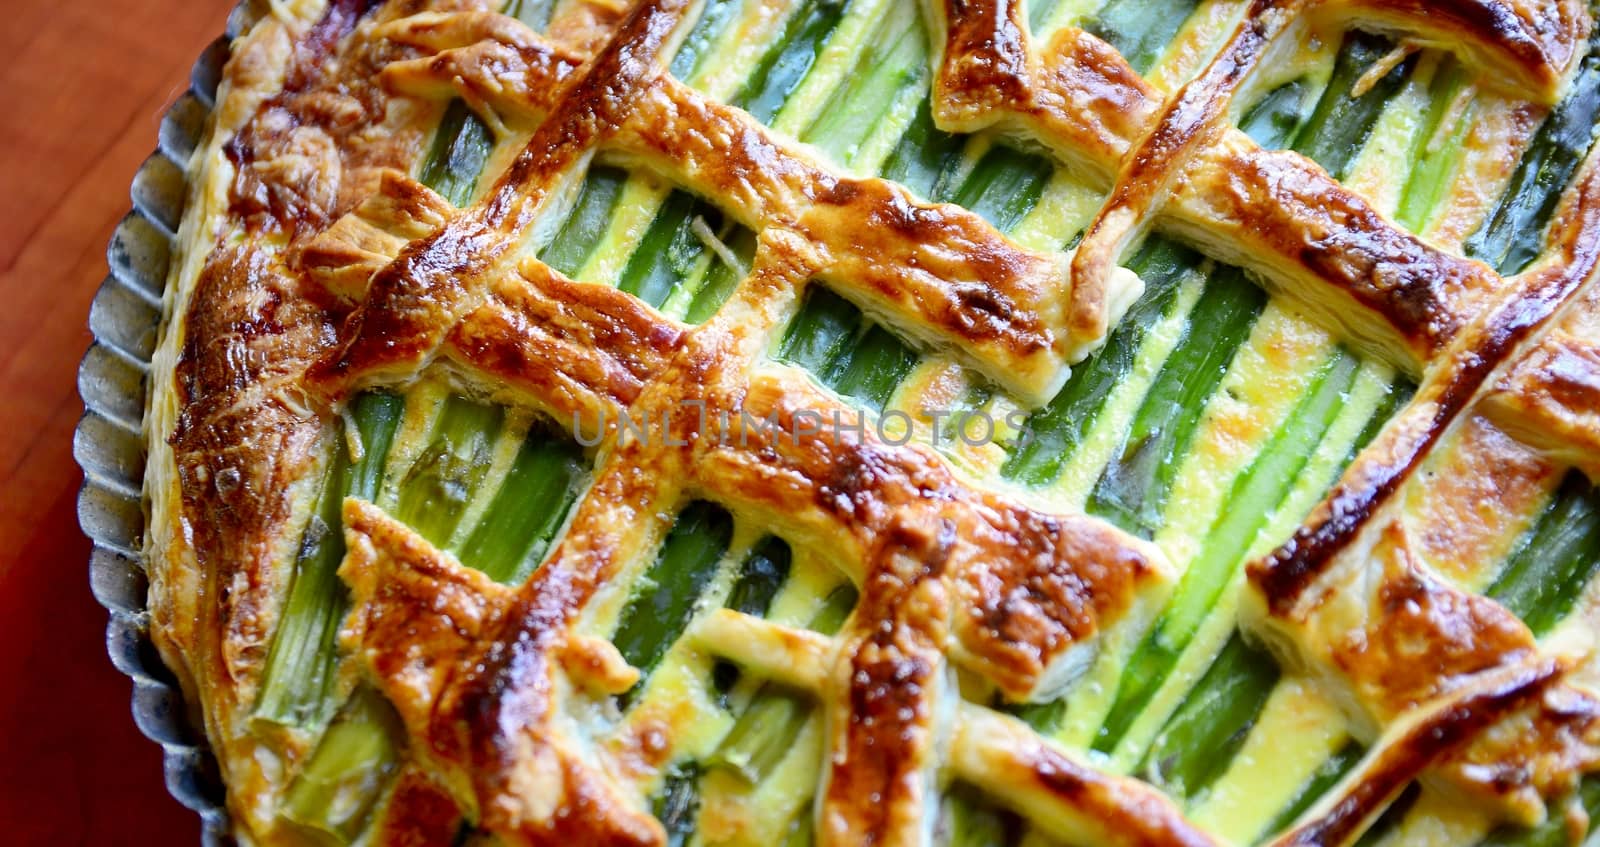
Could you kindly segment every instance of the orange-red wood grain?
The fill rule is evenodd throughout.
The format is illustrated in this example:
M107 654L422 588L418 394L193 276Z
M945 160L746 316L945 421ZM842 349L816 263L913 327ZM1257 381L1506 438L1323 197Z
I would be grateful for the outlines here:
M70 455L71 432L82 410L75 389L76 366L88 343L87 306L106 272L103 255L108 236L129 207L127 186L139 163L154 148L160 113L185 88L193 59L223 28L232 0L5 0L0 40L0 222L0 829L7 844L196 844L199 820L169 797L163 783L159 747L140 736L129 715L130 683L108 663L103 644L106 615L91 596L87 581L87 542L76 528L75 507L80 475Z

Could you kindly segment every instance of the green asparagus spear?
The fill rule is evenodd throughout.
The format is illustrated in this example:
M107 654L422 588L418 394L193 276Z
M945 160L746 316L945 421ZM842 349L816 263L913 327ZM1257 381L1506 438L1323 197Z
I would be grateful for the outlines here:
M687 281L706 252L705 246L692 230L695 217L720 222L720 213L711 205L686 192L679 190L671 193L625 267L618 282L619 289L636 296L653 307L659 307L677 287Z
M1019 828L1015 816L999 809L973 787L964 783L956 783L945 793L940 806L940 816L935 840L949 847L998 847L1013 842Z
M1414 145L1411 158L1413 166L1402 196L1396 220L1412 231L1422 231L1447 189L1465 148L1464 140L1473 123L1470 112L1452 113L1461 91L1473 81L1462 64L1447 57L1435 70L1429 92L1430 106ZM1453 120L1453 126L1444 127L1445 120Z
M1009 232L1034 207L1054 172L1054 164L1045 157L1022 152L1004 145L995 145L980 159L954 196L953 201L979 214L1003 232Z
M448 105L420 171L420 180L456 206L466 206L471 202L478 178L494 145L494 137L486 124L474 114L464 101L456 99Z
M528 435L498 492L460 551L460 560L498 581L520 585L538 565L577 497L578 483L584 471L583 454L574 443L537 425Z
M728 769L738 774L750 785L758 785L769 775L791 750L811 711L811 702L805 695L771 684L764 686L732 727L708 762L709 767Z
M925 101L919 108L902 139L886 162L883 173L884 178L903 185L921 197L931 199L945 197L954 187L941 184L941 178L955 170L959 164L965 144L964 137L945 132L934 125L929 105Z
M1408 404L1416 389L1416 384L1403 376L1396 379L1368 422L1351 446L1350 451L1342 464L1347 467L1362 450L1372 442L1397 412Z
M750 785L759 785L787 755L812 711L811 701L804 695L768 681L761 687L707 762L708 767L726 768L738 774ZM854 606L857 596L853 587L845 584L830 594L809 625L812 630L830 635L838 631Z
M1082 442L1092 422L1116 387L1126 378L1151 327L1172 306L1181 278L1201 265L1201 256L1164 238L1152 236L1129 264L1143 278L1146 290L1110 334L1106 344L1093 357L1075 367L1066 385L1049 404L1030 415L1024 427L1029 436L1002 466L1003 477L1039 487L1055 480L1065 462Z
M434 425L430 443L409 469L401 484L396 516L433 544L442 548L448 544L469 502L488 470L495 441L500 431L503 415L503 408L452 396L446 399Z
M1105 516L1133 532L1152 534L1159 523L1180 457L1186 453L1206 401L1221 380L1222 372L1266 303L1266 297L1234 268L1214 274L1188 322L1186 334L1144 399L1119 459L1108 465L1090 501L1090 511ZM1387 49L1385 40L1359 33L1350 35L1336 60L1331 79L1310 119L1296 133L1294 147L1339 176L1365 143L1384 106L1411 69L1403 63L1361 96L1351 96L1356 82ZM1256 117L1256 132L1277 142L1290 121ZM1275 109L1271 95L1255 109Z
M633 587L633 593L622 613L613 642L625 660L641 672L640 682L623 697L624 705L630 704L663 656L685 629L705 588L716 573L716 567L729 545L732 535L732 518L726 511L706 501L696 501L682 511L662 545L655 562Z
M507 4L503 13L516 18L534 30L543 32L548 25L554 5L554 0L510 0Z
M1294 149L1319 163L1335 178L1344 178L1350 165L1364 146L1386 105L1398 91L1415 66L1415 56L1399 64L1359 96L1353 94L1355 86L1373 65L1384 57L1394 46L1387 38L1353 30L1347 37L1336 60L1330 80L1316 108L1295 139Z
M768 536L759 543L747 558L725 604L727 608L752 616L765 617L774 598L788 577L791 565L792 553L788 545L776 536ZM719 694L726 695L739 678L738 667L726 661L719 661L713 668L713 685Z
M578 197L564 222L551 242L541 253L540 259L551 267L570 277L578 273L603 236L622 188L627 179L627 174L621 170L605 167L593 167L586 174Z
M1111 333L1105 346L1087 361L1076 366L1065 388L1044 408L1030 416L1026 428L1031 437L1008 459L1002 475L1032 485L1044 485L1056 479L1062 466L1086 435L1089 427L1115 387L1125 379L1150 328L1172 306L1178 280L1201 265L1201 256L1161 236L1151 236L1127 264L1145 283L1145 292ZM1307 84L1296 81L1271 92L1247 112L1242 125L1262 146L1283 146L1297 132ZM1208 293L1207 298L1218 298L1221 293ZM1236 272L1222 274L1225 279Z
M1293 801L1280 812L1266 829L1267 834L1284 831L1313 806L1315 802L1330 790L1360 762L1366 751L1364 747L1355 741L1349 741L1339 751L1323 762Z
M873 411L882 411L897 386L916 365L917 355L898 338L879 324L864 324L861 333L854 342L844 346L826 368L824 382L842 395L857 399Z
M281 814L287 819L312 830L335 844L349 844L364 831L398 765L396 742L403 731L391 706L374 689L359 687L323 735L303 769L294 777L285 796Z
M403 401L393 395L376 393L357 398L350 409L364 448L360 461L350 463L345 438L337 437L334 456L324 477L316 508L306 528L296 562L293 580L268 656L255 716L273 723L310 728L322 726L338 705L333 696L337 630L347 607L346 592L336 573L345 551L341 511L346 493L371 500L381 483L383 465L400 418Z
M730 21L734 20L742 5L740 0L710 0L705 3L699 18L675 54L670 66L670 72L675 78L687 82L692 82L705 58L708 51L725 30Z
M1552 503L1529 532L1494 583L1486 593L1517 615L1538 635L1546 634L1570 609L1600 565L1600 496L1579 472L1573 471L1568 474Z
M1196 685L1195 690L1167 723L1147 753L1141 771L1168 794L1185 801L1195 797L1224 773L1257 719L1280 675L1271 657L1246 645L1236 633Z
M846 165L851 164L860 145L877 129L880 118L909 88L922 80L927 74L926 36L920 15L909 5L897 5L889 13L877 37L867 46L850 77L836 90L810 127L801 134L801 140L814 145Z
M1198 5L1198 0L1159 0L1155 3L1144 0L1110 0L1084 28L1114 46L1138 73L1145 74L1165 52L1168 45Z
M860 312L854 305L821 285L813 284L807 290L804 302L785 333L778 356L782 360L820 375L827 364L836 359L841 351L855 335L861 320Z
M1545 230L1561 196L1592 143L1596 127L1600 125L1600 29L1591 35L1588 53L1568 90L1569 94L1544 121L1523 156L1507 190L1478 231L1466 243L1467 252L1507 274L1522 272L1542 251Z
M337 704L331 698L338 621L346 606L345 592L335 573L344 553L341 512L343 496L349 477L348 458L341 446L326 473L316 511L305 532L297 560L294 581L270 651L257 716L280 724L314 727L326 720Z
M1209 397L1214 393L1235 353L1246 340L1267 299L1263 291L1233 269L1212 276L1207 291L1192 312L1182 338L1147 393L1120 453L1104 470L1089 502L1089 512L1108 518L1129 531L1149 538L1159 525L1182 456L1186 455Z
M666 832L666 847L683 847L695 833L700 802L698 783L700 772L696 764L690 762L675 766L667 775L661 791L652 802L652 812L661 823Z
M767 53L750 76L734 102L762 123L770 123L790 95L801 83L815 62L825 43L841 19L845 6L844 0L804 0L788 21L782 36Z
M371 502L375 501L381 488L387 457L404 411L405 400L398 395L385 392L367 392L355 398L351 404L352 418L356 425L362 448L362 458L352 464L348 495Z
M686 317L689 323L698 324L709 319L730 296L751 264L756 247L755 233L741 227L733 238L725 242L739 263L738 266L730 264L719 255L707 272L705 282L695 294L687 310Z
M764 616L776 595L788 577L791 565L792 555L789 545L774 536L767 536L758 544L747 558L726 602L726 607L747 615Z
M1113 749L1177 662L1275 506L1283 500L1314 449L1335 418L1356 371L1357 361L1344 351L1336 352L1269 442L1233 484L1223 509L1150 635L1138 647L1122 677L1114 707L1094 744L1104 752Z
M788 832L783 842L783 847L812 847L814 840L814 824L812 812L807 808L802 808L800 813L791 824Z
M1246 111L1237 126L1264 149L1280 149L1292 140L1307 117L1304 106L1312 88L1306 80L1295 80L1281 86L1268 93Z

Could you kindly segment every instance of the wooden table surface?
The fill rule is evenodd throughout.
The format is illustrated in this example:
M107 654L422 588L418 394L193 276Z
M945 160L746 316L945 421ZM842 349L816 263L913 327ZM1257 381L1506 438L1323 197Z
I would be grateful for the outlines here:
M81 477L70 455L70 436L82 410L75 386L76 367L88 344L87 305L107 272L104 255L109 233L129 209L127 186L137 167L155 146L159 118L167 105L186 88L188 72L202 48L221 32L232 0L5 0L7 21L0 34L0 196L0 413L0 645L0 823L6 844L197 844L199 819L166 794L158 746L142 737L130 719L130 682L110 665L103 647L107 615L92 598L87 581L88 544L77 528L74 506Z

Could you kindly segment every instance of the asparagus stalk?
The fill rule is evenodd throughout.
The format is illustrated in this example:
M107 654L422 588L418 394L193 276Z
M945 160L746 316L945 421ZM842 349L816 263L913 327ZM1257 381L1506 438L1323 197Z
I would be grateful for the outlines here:
M880 324L866 323L856 341L838 351L837 357L829 363L825 383L842 395L857 399L874 411L882 411L899 384L915 366L919 356Z
M774 598L788 577L792 560L792 553L788 544L774 536L767 536L755 548L746 560L726 602L726 607L748 615L765 616Z
M886 179L901 184L923 198L938 198L946 195L951 188L941 184L941 179L958 167L965 144L965 138L939 129L934 125L929 105L924 102L911 122L905 134L885 163L883 175Z
M927 76L926 36L919 15L909 4L896 4L878 35L863 53L852 75L832 96L819 115L801 136L802 140L814 145L848 165L861 145L877 128L880 119L907 90Z
M984 798L971 786L964 784L955 784L945 793L940 806L940 817L935 840L949 847L998 847L1012 842L1016 833L1016 818L999 810Z
M1088 510L1148 539L1158 527L1182 456L1187 453L1207 403L1267 301L1264 292L1233 268L1211 277L1208 290L1191 313L1184 335L1152 385L1136 415L1120 455L1106 467L1090 499Z
M1137 648L1121 681L1115 704L1095 743L1095 749L1112 750L1158 689L1270 512L1284 497L1293 478L1332 419L1354 373L1355 361L1342 351L1335 355L1262 453L1234 483L1221 518L1212 529L1195 561L1187 568L1174 597L1151 636ZM1346 37L1328 84L1310 118L1295 134L1293 149L1316 160L1336 176L1341 175L1366 140L1388 100L1410 71L1411 62L1403 63L1360 96L1352 96L1356 84L1369 67L1387 53L1388 41L1355 31ZM1101 497L1102 506L1111 503L1110 497Z
M780 359L820 375L828 364L838 358L841 351L855 335L861 320L860 312L853 304L823 286L811 284L806 292L805 301L786 331L778 353Z
M1507 190L1478 231L1466 242L1467 253L1496 267L1502 273L1518 273L1528 266L1542 251L1545 229L1563 192L1592 143L1596 126L1600 126L1600 31L1591 34L1589 51L1569 89L1569 94L1544 121L1523 156Z
M304 534L289 595L268 658L256 716L278 724L308 727L322 725L337 704L332 699L335 645L338 623L347 602L336 572L345 548L340 531L342 500L349 478L348 455L341 445L326 473L316 509Z
M711 0L705 3L699 18L675 54L669 68L671 74L679 80L691 82L698 72L707 52L735 17L742 5L740 0Z
M1089 360L1078 365L1063 390L1045 407L1030 416L1026 429L1032 435L1008 460L1001 472L1005 477L1036 486L1051 483L1084 437L1113 390L1125 379L1151 327L1168 310L1176 293L1178 280L1201 265L1201 256L1160 236L1150 236L1128 264L1145 282L1145 292L1109 335L1106 345ZM1302 103L1307 93L1306 82L1296 81L1272 91L1248 111L1241 125L1264 147L1282 147L1298 132ZM1210 300L1220 295L1207 293Z
M1366 751L1358 742L1350 741L1338 752L1324 762L1289 805L1280 811L1265 831L1269 833L1281 832L1303 815L1323 795L1332 788L1353 768L1359 763Z
M1551 504L1530 531L1486 594L1519 616L1538 635L1544 635L1569 611L1586 584L1600 567L1600 497L1579 472L1569 473Z
M996 145L981 158L953 197L954 202L979 214L1001 231L1009 233L1034 206L1054 173L1054 164L1045 157L1022 152L1004 145Z
M1416 384L1407 378L1399 376L1391 386L1388 393L1375 410L1372 417L1352 444L1350 452L1342 464L1348 466L1362 450L1372 442L1391 418L1402 408L1408 404L1416 389Z
M478 177L483 168L494 145L494 136L485 123L474 114L464 101L455 98L447 107L420 172L420 180L458 207L469 205L474 194Z
M527 436L499 491L460 551L460 560L498 581L520 585L539 564L578 495L578 482L584 471L583 452L566 439L537 426Z
M1306 118L1304 105L1311 87L1306 80L1295 80L1281 86L1268 93L1246 111L1237 126L1265 149L1281 149L1293 138Z
M720 222L720 214L715 207L682 190L676 190L671 193L622 272L618 285L621 290L634 295L654 307L659 307L676 288L690 279L707 252L705 246L692 229L695 217Z
M364 830L398 764L395 739L400 736L399 720L388 703L374 690L364 687L357 690L321 738L309 760L289 785L281 812L285 819L315 831L338 845L352 843Z
M1036 487L1055 481L1064 463L1081 444L1092 423L1117 386L1126 378L1152 326L1172 305L1181 277L1200 266L1201 256L1160 236L1151 236L1130 263L1130 268L1143 278L1146 291L1111 332L1105 345L1090 359L1076 366L1064 388L1044 407L1030 415L1024 428L1030 435L1002 466L1002 476Z
M377 391L365 393L355 398L351 403L352 418L356 424L362 448L362 458L352 464L348 495L370 502L375 501L381 488L386 461L404 411L405 401L400 395Z
M1150 535L1157 527L1181 457L1186 452L1207 400L1221 381L1222 372L1266 303L1266 297L1234 268L1211 276L1210 287L1191 315L1182 340L1144 399L1119 459L1105 469L1090 501L1090 511L1106 516L1129 530ZM1373 62L1381 59L1388 43L1357 31L1344 42L1326 90L1304 126L1294 133L1294 148L1340 176L1363 145L1390 97L1410 72L1410 66L1397 67L1362 96L1351 96L1355 85ZM1265 144L1286 141L1287 118L1261 117L1263 109L1288 111L1274 91L1245 117ZM1300 83L1291 83L1277 91L1294 90Z
M757 785L766 779L789 752L812 712L811 702L803 695L770 682L761 687L707 762L708 767L725 768L737 774L750 785ZM838 631L854 606L857 596L854 587L845 584L830 594L809 625L812 630L830 635Z
M697 765L691 762L678 765L668 773L661 791L652 802L652 812L662 824L666 832L666 847L683 847L694 834L700 803L698 783L700 773Z
M686 319L691 323L698 324L708 320L729 297L740 282L744 271L750 267L756 247L756 239L753 231L740 227L733 238L725 242L740 264L736 267L718 257L707 272L705 281L691 301L686 313Z
M749 785L758 785L765 780L790 751L811 712L811 702L802 694L769 684L762 688L725 737L708 762L709 767L728 769L736 773Z
M1114 46L1138 73L1145 74L1164 53L1168 45L1198 5L1198 0L1160 0L1154 3L1143 0L1110 0L1084 28Z
M362 459L351 464L344 437L337 438L334 456L324 477L315 510L306 528L296 562L292 585L267 660L256 717L276 724L306 728L319 727L331 716L338 703L333 698L338 627L347 606L346 592L336 573L345 551L342 533L342 502L347 493L370 500L381 483L382 467L400 418L403 401L389 394L369 394L354 401L351 411L364 447Z
M824 44L841 19L845 6L844 0L803 0L801 5L790 18L782 36L760 61L734 102L762 123L770 123L789 96L801 83L821 52Z
M1445 192L1461 158L1465 137L1472 125L1471 115L1464 112L1452 114L1452 110L1465 86L1473 82L1464 67L1452 58L1446 57L1435 70L1430 85L1430 105L1412 152L1413 167L1404 189L1396 220L1409 229L1419 231L1424 228ZM1454 122L1442 138L1446 119Z
M569 277L576 276L603 236L622 187L627 180L627 172L607 167L592 167L586 174L578 197L564 222L550 244L541 252L540 260Z
M628 706L642 689L650 674L685 629L705 588L714 576L717 564L729 546L732 534L732 518L726 511L706 501L696 501L682 511L661 547L656 560L647 573L639 579L623 612L613 642L625 660L641 672L640 681L621 700Z
M516 18L531 28L537 31L544 31L548 25L554 5L554 0L509 0L503 14Z
M471 498L487 472L503 417L503 408L452 396L446 399L433 429L431 442L410 468L400 486L397 516L431 543L442 548L448 545Z
M788 577L791 565L792 554L788 545L776 536L766 536L747 557L725 604L727 608L749 615L765 617L774 598ZM713 686L719 694L726 695L740 676L737 666L725 661L719 661L713 668Z
M1196 686L1195 691L1174 714L1147 753L1141 769L1167 793L1183 800L1191 800L1223 774L1244 742L1278 680L1279 669L1269 656L1248 646L1236 632Z
M1353 30L1347 37L1336 60L1330 80L1310 118L1297 134L1293 148L1319 163L1335 178L1344 178L1350 165L1365 144L1386 105L1398 91L1415 65L1415 57L1399 64L1368 90L1357 96L1353 94L1355 86L1373 65L1384 57L1394 46L1387 38Z
M814 826L813 817L809 810L803 809L790 826L789 831L783 842L783 847L812 847L814 840Z
M1358 364L1354 357L1340 350L1329 360L1295 408L1250 466L1235 480L1217 522L1213 525L1196 557L1182 577L1172 599L1149 636L1139 645L1122 677L1116 701L1094 745L1096 750L1112 751L1171 671L1276 505L1282 501L1313 450L1335 418Z
M1335 351L1287 419L1232 487L1223 513L1209 533L1199 555L1187 569L1159 632L1167 643L1186 641L1202 620L1274 508L1281 503L1340 410L1360 364L1355 357L1342 349Z

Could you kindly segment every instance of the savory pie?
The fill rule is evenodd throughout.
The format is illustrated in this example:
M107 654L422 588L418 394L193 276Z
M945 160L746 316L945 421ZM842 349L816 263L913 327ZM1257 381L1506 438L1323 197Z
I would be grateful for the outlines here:
M1600 162L1588 151L1600 116L1600 37L1580 0L942 0L310 0L249 6L189 177L147 413L151 630L215 750L241 843L490 844L1555 844L1582 839L1599 800L1600 624L1600 286Z

